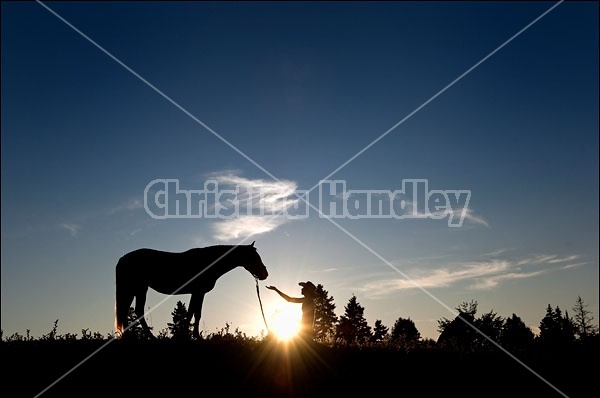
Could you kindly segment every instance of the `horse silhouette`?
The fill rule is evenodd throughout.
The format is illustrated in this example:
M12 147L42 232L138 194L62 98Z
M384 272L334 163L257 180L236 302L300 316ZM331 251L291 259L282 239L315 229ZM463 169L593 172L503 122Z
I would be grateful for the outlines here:
M193 337L199 338L198 328L205 294L213 289L218 278L239 266L243 267L258 280L265 280L268 276L268 272L253 243L249 245L221 245L190 249L184 252L168 252L145 248L130 252L121 257L116 266L116 331L119 336L123 336L123 332L127 330L127 317L130 307L135 297L135 314L145 333L149 336L154 337L144 318L144 309L148 288L166 295L191 294L187 318L188 324L194 316Z

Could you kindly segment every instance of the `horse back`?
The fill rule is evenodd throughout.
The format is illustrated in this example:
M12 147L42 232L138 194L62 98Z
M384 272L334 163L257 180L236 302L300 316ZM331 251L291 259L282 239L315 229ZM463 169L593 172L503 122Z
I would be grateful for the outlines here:
M150 287L162 293L169 294L185 285L187 285L179 292L183 294L189 293L201 286L209 290L213 287L217 277L213 275L212 269L204 270L219 258L209 251L199 252L197 248L183 252L169 252L152 249L142 248L128 253L121 258L117 265L117 279L121 275L122 279L133 281Z

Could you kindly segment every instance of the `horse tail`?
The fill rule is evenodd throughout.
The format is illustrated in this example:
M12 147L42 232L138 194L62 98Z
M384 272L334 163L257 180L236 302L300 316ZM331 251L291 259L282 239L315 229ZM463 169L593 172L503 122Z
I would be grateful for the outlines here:
M115 313L115 329L118 336L122 336L124 328L127 327L127 318L130 305L133 300L133 295L129 291L129 287L127 283L126 272L124 268L127 263L122 257L117 264L116 269L115 292L116 290Z

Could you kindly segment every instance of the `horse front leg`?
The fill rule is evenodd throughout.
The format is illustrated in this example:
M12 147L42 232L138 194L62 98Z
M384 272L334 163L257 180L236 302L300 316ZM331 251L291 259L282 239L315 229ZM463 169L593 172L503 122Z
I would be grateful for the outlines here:
M145 312L144 309L146 300L146 296L148 288L146 287L141 289L137 292L136 299L135 314L139 322L142 327L144 333L148 338L152 339L156 338L152 333L150 328L147 323L144 316Z
M205 293L203 292L197 292L192 294L187 318L188 324L192 322L191 321L192 315L194 318L193 332L192 334L193 338L198 339L200 338L199 331L199 323L201 316L203 301Z

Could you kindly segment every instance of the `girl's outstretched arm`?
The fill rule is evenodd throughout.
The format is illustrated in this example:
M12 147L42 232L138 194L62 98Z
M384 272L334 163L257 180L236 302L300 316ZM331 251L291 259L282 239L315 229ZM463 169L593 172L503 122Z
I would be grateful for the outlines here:
M304 300L304 298L299 298L291 297L284 293L274 286L266 286L266 288L272 290L276 291L279 295L287 301L289 302L298 303L302 303Z

